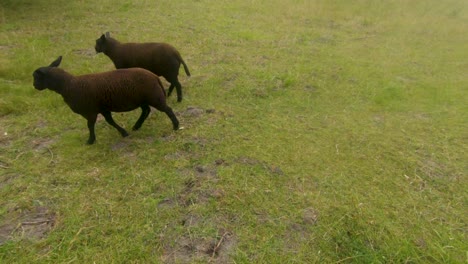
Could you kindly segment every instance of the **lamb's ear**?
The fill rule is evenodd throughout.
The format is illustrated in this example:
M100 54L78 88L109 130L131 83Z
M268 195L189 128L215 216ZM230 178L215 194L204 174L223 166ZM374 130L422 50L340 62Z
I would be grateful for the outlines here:
M110 38L110 32L106 32L105 35L106 38Z
M62 58L62 56L59 56L58 58L49 65L49 67L58 67L60 65Z

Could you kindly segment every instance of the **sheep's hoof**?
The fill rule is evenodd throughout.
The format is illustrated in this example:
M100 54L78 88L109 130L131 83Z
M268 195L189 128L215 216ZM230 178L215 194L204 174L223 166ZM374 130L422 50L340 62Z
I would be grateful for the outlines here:
M89 145L91 145L95 143L95 140L88 140L87 143Z
M129 136L128 132L127 131L122 129L120 132L122 137L126 137Z

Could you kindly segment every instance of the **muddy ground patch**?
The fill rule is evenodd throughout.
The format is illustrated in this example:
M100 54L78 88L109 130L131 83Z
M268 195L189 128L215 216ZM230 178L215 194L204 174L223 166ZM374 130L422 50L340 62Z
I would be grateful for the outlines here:
M0 223L0 245L12 240L22 239L33 240L39 240L45 238L55 225L56 217L55 213L45 206L35 206L34 208L22 210L20 209L14 209L3 217Z
M243 156L227 160L221 157L211 162L203 164L192 165L179 169L180 176L186 179L180 189L175 196L163 199L159 204L160 210L173 210L177 208L183 210L183 216L179 220L168 224L168 230L161 235L163 252L161 259L164 263L232 263L232 257L239 243L239 237L229 228L237 218L219 212L214 214L204 215L198 209L213 203L222 202L226 195L226 190L216 187L220 179L219 171L221 167L232 166L260 166L269 174L279 176L284 174L280 167L256 158ZM291 224L287 237L295 246L310 237L309 228L316 223L319 214L314 210L310 208L304 210L298 221Z
M194 237L188 233L176 238L172 244L165 247L163 256L160 259L165 263L191 263L195 262L208 263L230 263L230 255L237 243L237 238L233 233L220 229L216 235L211 237Z

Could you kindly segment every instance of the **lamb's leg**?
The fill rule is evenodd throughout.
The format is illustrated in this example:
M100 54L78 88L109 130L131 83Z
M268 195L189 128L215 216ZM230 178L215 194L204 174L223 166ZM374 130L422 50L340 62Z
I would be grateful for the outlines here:
M121 127L117 124L115 122L113 119L110 111L105 111L100 113L105 117L106 122L118 130L120 134L124 137L128 136L128 134L126 130Z
M97 117L97 114L94 115L86 117L87 121L87 125L89 130L89 138L87 142L87 144L91 145L92 144L94 143L96 139L95 134L95 125Z
M151 110L149 106L147 105L143 105L142 107L141 105L142 112L139 118L133 127L133 130L138 130L142 125L146 119L149 115Z

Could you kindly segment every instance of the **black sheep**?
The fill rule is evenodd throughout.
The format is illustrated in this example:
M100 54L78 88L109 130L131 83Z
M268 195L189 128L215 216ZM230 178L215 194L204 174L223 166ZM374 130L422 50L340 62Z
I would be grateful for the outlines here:
M110 36L109 32L107 32L96 40L95 50L98 53L102 52L112 60L117 69L125 68L140 67L148 70L159 76L163 76L170 84L168 92L168 96L170 96L175 86L176 88L178 102L182 101L182 87L178 79L180 64L182 64L187 75L190 76L189 69L179 53L174 47L169 44L165 43L121 43Z
M38 90L43 90L47 88L60 94L71 109L76 113L81 115L86 119L89 130L89 135L88 144L93 144L95 141L95 133L94 128L98 113L102 114L107 122L118 130L123 137L129 136L126 130L116 124L112 117L111 112L125 112L133 110L140 107L143 112L133 127L133 131L139 129L151 111L150 106L154 107L158 110L166 113L172 122L174 131L179 128L179 123L171 108L166 103L165 91L158 76L142 68L122 69L107 72L77 76L74 76L58 67L62 59L62 55L46 67L41 67L34 71L33 75L34 79L34 87Z

